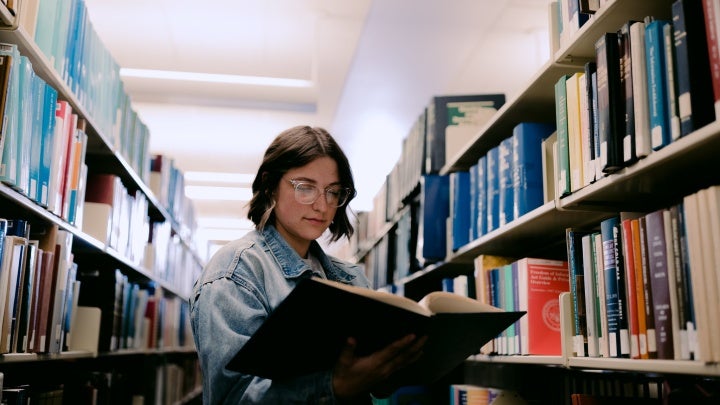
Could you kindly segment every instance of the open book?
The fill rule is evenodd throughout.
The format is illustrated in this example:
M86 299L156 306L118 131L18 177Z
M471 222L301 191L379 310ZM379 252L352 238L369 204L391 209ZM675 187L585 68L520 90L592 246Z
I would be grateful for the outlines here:
M227 365L227 369L271 379L280 379L329 369L333 367L348 337L355 337L357 342L356 355L369 354L410 333L429 336L422 355L417 362L396 374L394 380L399 385L430 383L448 373L522 316L525 312L506 312L468 297L446 292L431 292L419 302L398 295L352 286L317 278L311 278L300 282Z

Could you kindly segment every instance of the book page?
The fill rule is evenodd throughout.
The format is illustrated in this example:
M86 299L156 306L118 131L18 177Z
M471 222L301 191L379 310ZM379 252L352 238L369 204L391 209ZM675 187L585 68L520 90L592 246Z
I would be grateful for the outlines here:
M386 292L380 291L344 284L330 280L313 277L313 280L341 289L345 290L351 293L364 296L379 301L423 315L428 316L433 314L425 307L420 305L416 302L406 297Z
M466 313L489 312L502 312L502 309L481 302L481 301L454 293L439 291L428 293L418 304L423 306L433 313Z

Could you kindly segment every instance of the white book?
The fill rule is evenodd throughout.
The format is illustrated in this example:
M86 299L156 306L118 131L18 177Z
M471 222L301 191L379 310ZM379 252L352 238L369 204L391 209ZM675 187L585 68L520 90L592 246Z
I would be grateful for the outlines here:
M582 236L581 240L583 267L584 276L583 274L585 297L585 303L586 325L587 339L588 349L587 353L588 357L599 357L599 332L597 327L596 306L596 299L595 295L597 290L593 266L594 266L592 250L592 234L587 234Z
M634 139L636 155L639 159L646 156L652 152L650 132L646 65L645 46L645 26L644 22L635 22L630 27L631 59L631 67L633 94L634 111L635 129L635 139ZM625 151L628 145L624 145ZM630 142L629 138L626 142Z

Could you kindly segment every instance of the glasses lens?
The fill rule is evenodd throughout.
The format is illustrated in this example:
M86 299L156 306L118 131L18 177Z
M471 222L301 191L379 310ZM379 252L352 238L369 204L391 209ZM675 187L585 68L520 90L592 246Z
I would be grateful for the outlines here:
M295 183L295 197L297 201L303 204L311 204L317 199L318 195L318 189L314 186L310 184L302 183Z
M348 196L348 190L341 188L337 189L328 189L326 192L326 197L328 204L338 207L344 205L347 200Z

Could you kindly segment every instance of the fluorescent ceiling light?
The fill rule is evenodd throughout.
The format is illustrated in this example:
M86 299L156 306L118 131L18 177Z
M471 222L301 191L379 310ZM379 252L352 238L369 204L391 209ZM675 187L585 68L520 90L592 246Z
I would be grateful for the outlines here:
M201 82L211 83L232 84L285 87L313 87L313 82L309 80L271 77L234 75L175 71L143 69L120 68L120 75L124 77L128 77L152 79Z
M241 173L221 172L188 171L184 173L184 179L186 183L190 182L203 183L217 183L240 184L252 184L255 176L252 174Z
M187 198L201 200L220 200L243 201L250 201L252 194L252 190L247 187L223 187L201 186L185 186L185 194Z

